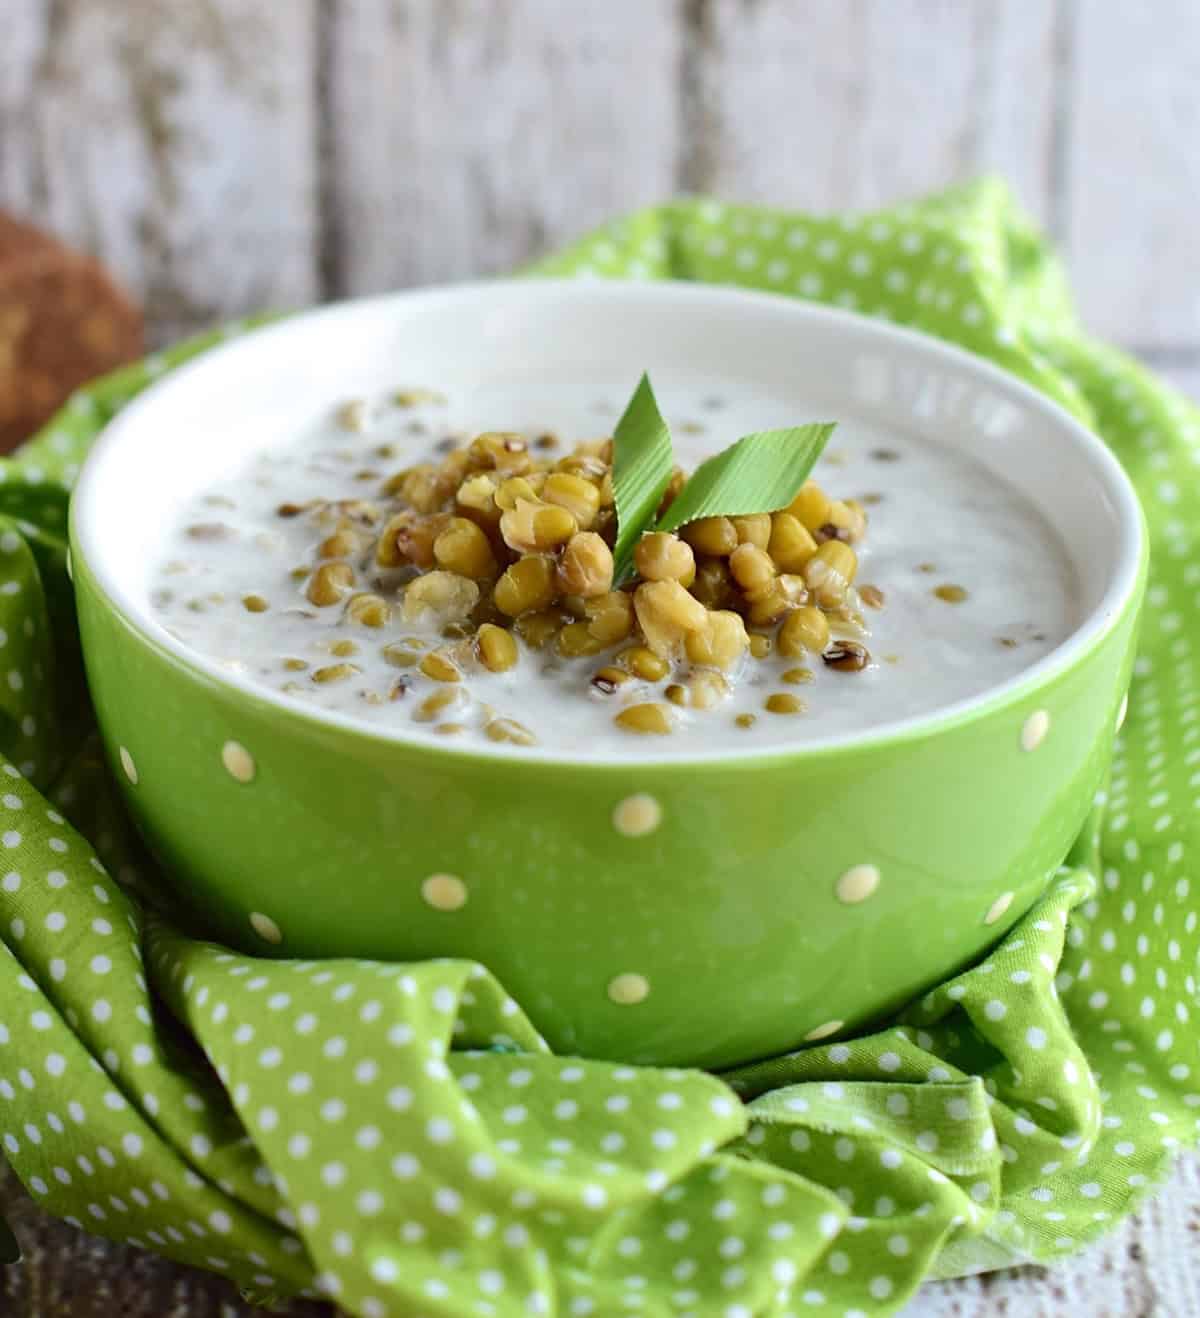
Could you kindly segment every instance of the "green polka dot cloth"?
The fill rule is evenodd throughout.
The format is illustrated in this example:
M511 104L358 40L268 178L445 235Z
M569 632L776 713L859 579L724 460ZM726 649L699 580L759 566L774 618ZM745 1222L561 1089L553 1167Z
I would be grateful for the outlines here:
M254 1299L322 1294L361 1318L526 1318L531 1315L853 1318L896 1311L922 1280L1056 1257L1091 1240L1131 1210L1197 1132L1200 1104L1196 1027L1197 902L1190 871L1200 853L1200 414L1133 363L1080 334L1060 271L998 183L986 182L877 214L818 218L698 200L663 206L614 224L540 266L538 273L722 281L830 302L940 334L1011 369L1095 426L1119 455L1143 496L1153 535L1153 575L1139 661L1106 798L1043 898L985 960L915 1002L873 1036L816 1046L722 1076L555 1056L485 967L456 961L409 964L254 960L187 937L152 905L153 875L117 803L84 697L65 564L66 493L95 432L134 393L212 339L149 360L83 391L0 476L0 1148L39 1204L77 1225L231 1277Z

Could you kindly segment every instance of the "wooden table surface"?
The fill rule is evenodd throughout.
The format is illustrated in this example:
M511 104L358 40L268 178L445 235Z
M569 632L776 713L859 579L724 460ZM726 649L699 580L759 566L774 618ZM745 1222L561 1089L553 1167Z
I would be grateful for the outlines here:
M686 191L819 209L874 206L987 170L999 170L1064 250L1086 324L1200 394L1200 3L1176 0L584 0L0 0L0 204L101 255L144 302L156 343L250 311L509 269L627 209ZM1067 1264L929 1287L909 1310L922 1318L1063 1315L1182 1318L1200 1314L1200 1169L1186 1159L1161 1195L1103 1243ZM0 1271L0 1314L14 1318L240 1317L253 1313L221 1282L80 1234L41 1215L7 1179L0 1197L28 1252L21 1267Z
M924 1287L903 1313L907 1318L1058 1318L1071 1312L1082 1318L1194 1318L1200 1311L1200 1159L1182 1158L1166 1185L1141 1211L1092 1248L1051 1268L1029 1267ZM187 1318L264 1318L264 1312L241 1301L233 1287L214 1276L178 1266L128 1246L111 1244L45 1216L0 1165L0 1207L18 1235L27 1256L19 1266L0 1270L0 1314L13 1318ZM278 1313L294 1318L332 1318L332 1310L318 1304L298 1303Z

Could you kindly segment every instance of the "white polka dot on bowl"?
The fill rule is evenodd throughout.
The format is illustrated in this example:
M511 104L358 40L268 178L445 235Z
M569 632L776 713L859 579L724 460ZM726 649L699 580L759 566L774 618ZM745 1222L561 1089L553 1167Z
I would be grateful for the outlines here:
M265 941L277 945L283 942L283 934L278 924L269 916L260 912L252 912L249 916L249 922L257 935Z
M631 838L644 836L653 832L660 826L663 813L661 805L653 796L643 793L638 793L623 799L614 809L612 817L613 826L618 833Z
M1023 725L1020 736L1020 744L1023 751L1031 752L1037 749L1043 742L1049 730L1051 721L1048 711L1043 709L1035 711L1028 716Z
M467 887L462 879L452 874L438 873L425 878L421 886L421 895L426 904L438 911L451 912L459 910L466 905L469 895Z
M1008 891L998 897L989 908L984 918L984 924L990 925L995 923L1002 918L1011 905L1015 895L1012 891Z
M636 1005L646 1000L650 993L650 985L645 976L631 971L615 976L609 983L607 989L608 997L615 1003L623 1006Z
M838 901L844 904L855 904L865 901L874 894L880 884L880 871L876 866L868 864L860 864L847 869L838 879L834 888Z
M250 752L237 741L229 740L224 743L221 753L221 760L226 770L236 781L245 784L253 780L256 773L256 764Z

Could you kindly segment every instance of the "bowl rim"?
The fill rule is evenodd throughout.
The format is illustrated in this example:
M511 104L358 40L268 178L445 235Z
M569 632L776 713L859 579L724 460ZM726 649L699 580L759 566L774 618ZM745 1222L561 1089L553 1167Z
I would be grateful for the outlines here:
M570 766L577 769L716 767L773 763L893 747L950 730L1022 701L1082 663L1117 627L1138 598L1148 564L1148 534L1141 502L1123 468L1102 440L1063 406L1007 370L959 346L914 329L846 310L771 292L677 280L574 279L537 277L454 282L338 301L272 320L209 348L159 377L115 413L94 440L74 487L69 508L69 565L80 591L80 568L104 603L151 651L194 676L204 678L263 713L461 764L471 759L525 766ZM1060 644L1026 668L976 694L917 715L795 744L662 754L647 746L645 756L627 752L587 755L537 747L441 744L372 724L366 718L319 707L308 708L221 666L168 635L106 562L100 532L102 468L123 437L158 400L162 385L196 372L264 335L302 334L314 321L334 320L363 308L416 300L472 300L482 296L561 297L567 293L585 297L788 307L797 319L851 329L885 349L896 344L929 355L1042 413L1061 430L1100 476L1118 514L1120 535L1116 565L1101 599Z

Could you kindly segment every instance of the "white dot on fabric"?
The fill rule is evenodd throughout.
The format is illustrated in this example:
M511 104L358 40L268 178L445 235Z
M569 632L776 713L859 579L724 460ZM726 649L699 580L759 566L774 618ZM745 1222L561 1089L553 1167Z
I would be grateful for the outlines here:
M626 837L635 838L645 836L657 830L662 822L663 813L661 805L654 796L644 793L639 793L630 796L619 802L613 811L612 818L613 827L620 834Z
M253 780L256 774L256 767L253 755L240 743L230 739L224 743L221 752L221 760L227 772L239 783L247 784Z
M1037 749L1043 742L1049 730L1051 721L1048 711L1041 709L1030 714L1023 724L1020 736L1021 749L1026 752L1031 752Z
M607 994L611 1001L622 1006L636 1005L645 1001L650 993L650 985L646 977L638 973L626 972L616 976L608 983Z
M987 926L1000 920L1010 907L1016 894L1010 891L1003 894L995 900L989 908L984 918L984 922Z
M420 1171L420 1162L415 1156L406 1153L397 1155L393 1158L390 1164L391 1171L397 1179L408 1180L413 1179Z
M463 880L455 875L439 873L428 876L421 884L421 895L426 904L439 911L450 912L460 910L468 901L468 889Z
M844 904L856 904L865 901L874 894L880 884L880 871L876 866L869 864L859 864L845 871L838 879L835 886L836 898Z
M249 922L257 935L265 941L277 945L283 942L283 935L279 926L272 918L261 912L252 912L249 916Z
M132 756L126 747L122 745L119 749L119 760L126 777L131 784L136 786L138 782L138 772Z
M448 1119L440 1117L434 1117L426 1124L426 1135L433 1143L444 1144L452 1142L454 1138L454 1126Z

